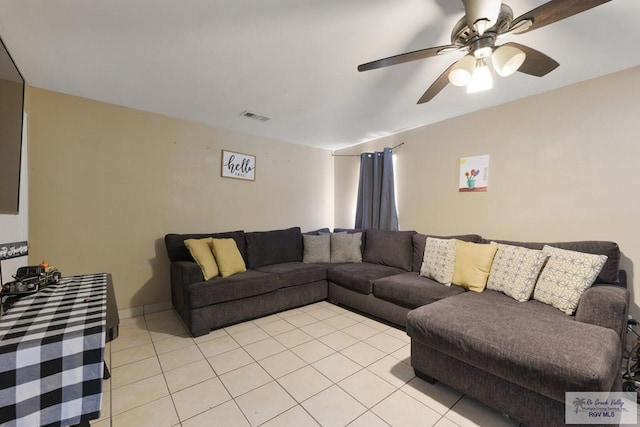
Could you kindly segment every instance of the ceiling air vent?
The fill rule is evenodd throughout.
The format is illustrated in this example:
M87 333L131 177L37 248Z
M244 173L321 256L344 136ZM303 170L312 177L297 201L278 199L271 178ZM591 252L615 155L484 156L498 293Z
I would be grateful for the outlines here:
M241 116L244 117L264 122L271 120L271 117L255 113L256 112L247 111L241 112Z

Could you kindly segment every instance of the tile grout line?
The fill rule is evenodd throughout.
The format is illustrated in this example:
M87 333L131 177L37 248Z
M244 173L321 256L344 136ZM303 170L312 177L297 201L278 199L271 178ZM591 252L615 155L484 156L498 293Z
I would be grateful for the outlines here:
M170 398L172 403L174 412L178 420L178 424L181 426L182 421L181 420L172 394L170 390L169 385L166 378L164 369L160 361L160 356L158 353L155 342L150 333L152 344L152 346L159 365L162 376ZM146 317L143 313L143 317L145 321L145 326L149 331L149 324L147 320L147 315ZM156 399L159 400L161 399Z
M217 378L230 398L230 399L215 406L192 416L184 420L180 420L176 404L173 398L173 394L169 387L169 383L165 375L175 369L181 368L182 366L167 370L161 365L157 344L165 339L154 339L150 325L149 320L145 314L141 316L144 320L145 331L149 334L150 340L153 350L154 356L149 356L156 358L160 367L160 372L163 376L164 383L171 398L174 410L178 418L179 426L183 422L198 416L207 411L218 407L231 401L233 401L236 408L241 412L244 419L251 425L247 416L237 403L236 399L258 389L272 382L282 389L292 400L295 404L289 408L260 423L260 425L267 423L298 406L312 419L320 424L319 420L314 417L302 404L335 385L340 390L348 395L364 407L364 411L346 424L351 424L368 412L375 416L388 425L386 421L380 418L373 410L374 407L398 391L412 400L436 412L433 408L405 392L402 388L412 380L402 382L404 383L397 386L369 369L373 365L381 360L391 356L391 359L410 367L406 362L407 357L401 358L395 354L410 344L392 333L387 333L394 330L403 331L399 328L393 328L385 324L386 328L382 329L371 326L367 323L370 319L356 313L351 316L346 315L344 312L338 312L332 309L333 314L328 316L321 314L321 318L313 316L312 312L322 309L329 310L325 307L321 306L316 309L310 310L300 310L300 312L294 315L283 317L277 313L273 314L278 317L267 323L258 323L251 319L251 326L235 332L229 332L224 328L225 334L205 341L199 342L190 336L179 316L174 314L171 316L180 321L181 327L187 334L190 339L189 347L192 343L197 347L199 355L203 358L209 368L213 371L214 377L209 379ZM251 363L255 363L266 374L269 379L267 383L258 386L244 392L235 397L231 395L230 391L221 379L222 375L241 369L248 365L240 366L222 374L217 372L208 357L206 357L200 345L215 339L224 337L230 337L234 344L239 347L214 355L210 357L221 355L239 349L243 350L248 356ZM339 383L365 370L394 388L392 392L370 406L365 404L353 396ZM329 381L330 385L299 402L293 396L279 381L283 377L294 373L307 367L311 367L317 373ZM313 365L314 364L329 357L337 355L336 353L353 363L359 368L355 371L337 381L328 378ZM303 366L285 374L277 378L262 365L261 361L285 352L289 352L301 359L304 363ZM369 346L376 350L381 351L384 355L373 362L362 364L353 359L342 351L358 344L364 344ZM316 360L309 362L298 355L294 350L304 345L313 342L317 342L326 346L331 349L331 353ZM252 344L259 343L268 339L273 339L285 348L260 359L246 351L245 347ZM338 349L328 345L320 339L335 332L341 332L354 339L354 343ZM400 341L402 345L391 352L372 345L366 341L381 334ZM297 330L307 335L311 339L290 347L281 343L276 337ZM267 336L259 340L242 345L234 335L236 335L251 328L255 328L260 331L266 334ZM276 333L268 333L266 325L283 319L286 323L294 328L289 330ZM307 332L301 328L321 323L335 330L330 332L326 332L316 336ZM343 330L357 325L362 325L370 328L376 332L372 335L362 334L356 333L357 337ZM325 322L338 316L343 316L355 322L346 326L337 327ZM310 323L305 323L298 326L286 319L303 314L309 316L315 320ZM110 410L109 425L113 426L113 421L114 417L113 410L113 382L111 382L109 391L110 395ZM441 421L464 397L462 394L436 421L434 425ZM122 414L166 397L162 397L127 410L121 413ZM202 384L207 379L188 386L182 389L176 391L176 393L198 384ZM110 360L109 367L111 367L111 362L112 349L109 347L109 352ZM186 366L202 362L199 360L183 366ZM121 366L125 366L133 362L122 364ZM178 351L181 349L177 347L174 351ZM171 353L169 351L162 354ZM148 357L140 360L146 360Z
M249 355L260 368L266 372L272 380L272 382L275 382L295 403L295 405L278 414L259 424L259 425L263 425L268 422L276 418L286 412L297 406L300 406L302 410L303 410L313 419L321 425L306 409L302 406L302 402L298 402L285 387L282 386L278 380L271 375L265 368L260 365L259 360L257 360L254 356L247 352ZM235 399L259 388L269 383L266 383L246 392L235 397L232 396L232 399L236 405L236 406L240 406L235 402ZM269 357L275 356L275 355L283 353L286 351L291 351L291 349L285 347L285 349L272 355L263 358L263 360ZM242 408L239 407L240 411L247 420L248 424L251 425L251 424ZM311 365L307 363L305 360L306 365L298 369L291 372L292 373ZM274 336L270 335L267 331L263 331L269 335L269 338L275 339ZM289 322L286 323L288 323L295 327L295 328L300 329L300 328L294 325ZM260 328L260 325L256 324L257 327L262 330L262 328ZM221 382L225 388L226 390L226 387L222 381ZM241 347L244 351L244 346L240 346L240 349ZM281 319L285 321L287 320L283 318L282 318ZM319 371L318 373L324 377ZM242 367L238 368L235 369L241 369ZM291 373L289 373L285 375L289 375ZM263 341L267 339L266 337ZM281 334L277 334L275 335L279 335ZM330 381L332 380L326 379ZM285 333L287 332L282 332Z
M451 420L447 417L446 416L465 396L466 395L462 394L461 395L445 412L438 421L438 422L441 420L446 418L449 421L457 425L459 424Z
M334 386L338 386L336 387L344 392L365 408L365 411L357 416L355 419L350 421L349 424L350 424L363 415L372 409L374 405L370 408L366 406L363 402L361 402L353 396L338 383L366 369L366 367L364 367L355 361L354 361L347 356L342 353L341 354L341 350L337 350L329 346L333 351L332 353L313 362L309 363L305 360L306 365L285 375L285 376L291 374L307 367L310 367L316 371L320 375L328 380L331 384L331 385L306 398L303 402L298 402L290 393L287 389L282 386L278 380L272 376L269 372L265 370L265 371L272 379L274 381L291 397L296 404L295 406L299 406L313 419L320 424L319 420L316 419L313 415L309 413L303 405L303 403L311 399L317 395ZM351 361L357 365L358 365L359 369L344 378L340 379L339 381L335 381L327 377L314 366L313 367L313 363L317 363L318 361L323 360L336 354L337 353ZM396 386L390 383L373 372L366 370L378 378L395 388L393 392L390 395L398 391L403 386ZM328 317L324 319L319 319L314 317L313 315L309 314L311 311L303 313L308 314L316 319L316 321L310 324L321 322L325 320L338 315L338 312L333 316ZM350 336L357 340L357 341L354 345L359 343L363 343L367 344L365 340L372 337L368 337L364 339L359 338L354 336L347 333ZM286 349L276 354L284 353L282 352L286 351L290 351L296 354L292 350L305 344L307 342L298 345L290 348L286 348ZM388 329L382 331L376 330L377 333L371 336L375 336L385 332L384 331ZM314 341L322 342L316 337L312 337L312 340L306 342ZM301 328L307 325L298 326L291 324L299 330L303 330ZM270 419L264 422L265 423L281 415L282 413L276 415ZM260 365L260 361L252 357L264 371L264 368ZM250 390L243 394L243 395L248 393L260 387L264 386L264 384L254 389ZM340 330L348 328L354 325L350 325L336 330ZM355 323L356 324L362 324L366 319L363 320ZM377 406L380 402L389 396L385 396L383 399L376 403ZM270 337L274 337L282 334L270 335ZM384 353L387 355L384 357L392 355L391 353ZM255 326L257 326L261 329L259 323ZM286 321L286 318L282 319ZM294 317L293 315L289 317ZM236 397L243 396L240 395ZM287 411L291 409L290 407ZM349 346L344 348L351 347ZM405 383L404 382L403 387Z
M209 360L202 351L198 343L196 343L196 346L204 358L204 359L213 371L216 377L231 399L221 403L200 413L196 414L192 417L188 418L189 419L193 418L202 414L210 410L218 407L230 401L232 401L235 406L240 412L246 421L248 425L252 425L243 410L239 406L235 399L236 399L224 383L215 369ZM244 347L234 339L235 338L225 330L226 334L238 344L240 349ZM228 351L233 351L232 349Z
M172 399L173 408L178 419L179 426L181 423L176 406L172 396L165 376L164 375L164 370L160 362L160 358L155 343L158 341L154 341L149 328L149 324L147 320L147 316L143 314L141 316L144 321L145 325L145 329L149 335L151 341L150 343L152 347L154 352L154 356L140 360L145 360L153 358L157 360L160 367L160 374L156 375L162 375L165 385L167 389L168 395ZM120 413L119 415L123 414L130 411L134 410L146 405L147 405L158 401L168 396L162 396L162 397L129 409ZM137 361L132 363L139 362ZM126 366L126 364L122 366Z
M137 381L140 381L158 375L162 375L166 387L167 385L167 392L171 395L161 364L160 363L158 354L155 346L155 342L152 337L149 328L146 316L144 314L140 316L144 322L145 331L149 334L149 337L151 341L150 343L154 351L155 356L151 356L147 358L142 359L138 361L129 363L122 365L123 366L145 360L155 357L158 361L160 368L160 373ZM113 394L111 394L111 400L110 425L113 426L113 420L115 417L115 415L121 415L149 404L150 404L158 401L168 396L164 396L128 409L118 414L113 414ZM177 410L174 403L172 398L172 402L177 416L178 415ZM131 383L126 384L119 387L120 388L133 383L138 382L136 381ZM112 381L110 391L114 389ZM180 424L180 421L178 416L178 420ZM133 346L132 348L137 346Z
M300 406L302 410L303 410L315 421L320 425L322 424L310 413L307 410L302 404L306 401L319 394L326 390L334 385L341 389L336 382L328 378L314 367L312 364L307 362L303 359L306 365L302 367L286 374L285 376L291 374L307 367L314 369L317 373L328 380L332 384L327 387L308 397L304 401L298 402L291 394L278 380L278 379L273 377L273 375L264 369L259 360L249 353L249 355L260 368L270 377L272 381L276 383L282 390L284 390L295 403L295 405L281 413L277 414L259 425L262 425L276 418L286 412L297 406ZM266 357L261 360L263 360L269 357L275 356L275 355L283 353L286 351L292 351L292 349L300 346L305 344L305 342L293 347L289 348L285 347L285 349L272 355ZM259 324L253 324L258 327L258 328L269 335L269 337L277 340L275 337L283 334L288 332L283 332L279 334L272 335L262 329ZM231 398L234 400L239 397L251 392L267 384L263 384L253 389L249 390L242 394ZM322 360L334 354L339 353L339 350L330 347L333 351L333 353L315 361L312 363L315 363L320 360ZM289 322L284 318L281 317L281 319L293 326L298 330L302 330L301 329L301 326L297 326ZM241 349L245 347L241 345L235 339L231 333L227 332L234 340L238 344L239 344ZM319 341L317 338L311 336L312 340L306 342L309 342L316 340ZM323 320L315 318L317 322L311 322L316 323ZM360 366L360 369L353 374L360 371L364 368ZM242 407L240 409L246 419L246 416L242 410ZM257 342L263 341L269 338L266 338L263 340L255 341ZM345 393L349 394L344 389ZM288 317L294 317L293 315ZM241 367L235 369L241 369ZM354 419L350 422L355 421ZM302 313L307 313L306 311ZM330 317L335 317L334 315ZM365 412L368 410L366 408ZM362 415L361 413L358 417ZM305 326L307 325L303 325L302 327ZM356 401L358 400L354 398ZM249 343L252 344L254 343ZM224 382L223 385L224 387ZM225 388L226 390L226 385Z

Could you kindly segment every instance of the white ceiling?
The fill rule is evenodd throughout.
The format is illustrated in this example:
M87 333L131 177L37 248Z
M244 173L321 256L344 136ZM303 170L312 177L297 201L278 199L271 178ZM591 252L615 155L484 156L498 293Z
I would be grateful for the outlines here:
M452 54L361 73L356 70L358 64L409 51L449 43L451 28L464 13L461 0L0 0L0 34L26 80L34 86L280 140L331 149L348 146L632 67L640 65L638 18L640 14L640 0L614 0L584 13L523 35L503 39L524 44L546 53L560 63L560 67L541 79L519 73L507 78L496 78L492 91L468 96L464 89L449 85L428 104L416 105L417 100L436 77L462 54ZM542 4L546 0L506 0L517 16ZM247 109L273 118L266 123L238 116Z

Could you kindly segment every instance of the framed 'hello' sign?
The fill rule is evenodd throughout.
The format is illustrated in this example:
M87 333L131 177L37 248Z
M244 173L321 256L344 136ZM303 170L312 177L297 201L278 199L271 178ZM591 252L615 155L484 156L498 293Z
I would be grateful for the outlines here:
M237 179L255 181L256 157L251 155L222 150L221 169L221 176L223 177Z

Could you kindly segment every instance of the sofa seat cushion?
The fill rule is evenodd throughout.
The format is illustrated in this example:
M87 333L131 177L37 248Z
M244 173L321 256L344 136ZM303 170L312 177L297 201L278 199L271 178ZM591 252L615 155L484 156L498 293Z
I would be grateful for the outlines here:
M463 288L458 286L446 286L428 278L420 276L418 272L408 272L401 274L387 277L375 280L373 284L373 295L381 299L409 308L416 308L439 300L447 297L460 294L465 292Z
M276 264L258 268L256 271L278 275L281 281L281 287L289 287L296 286L319 281L327 279L327 268L325 265L315 264L308 264L300 262L291 262L287 263Z
M193 283L188 286L186 291L188 295L187 299L190 307L193 308L204 307L213 304L245 298L272 292L280 288L282 282L278 275L265 273L252 270L248 270L226 278L218 276L204 282Z
M356 263L354 264L338 264L329 266L327 276L330 281L347 288L363 294L371 294L373 289L373 284L374 280L403 273L406 272L399 268L391 267L377 264L363 263Z
M488 290L482 293L469 292L432 303L408 312L407 331L411 339L482 370L563 403L566 391L610 391L618 372L621 355L621 344L617 335L613 330L577 321L554 308L534 300L522 303L495 291Z

